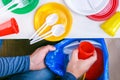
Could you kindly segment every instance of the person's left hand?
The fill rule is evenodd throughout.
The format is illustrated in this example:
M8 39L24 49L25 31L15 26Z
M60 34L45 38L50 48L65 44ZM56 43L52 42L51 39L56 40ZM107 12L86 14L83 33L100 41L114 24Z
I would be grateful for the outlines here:
M31 55L30 56L30 70L38 70L42 69L46 67L44 63L44 59L46 55L49 51L54 51L55 49L56 48L50 45L46 45L48 46L44 46L40 48L39 48Z
M75 49L72 54L71 60L69 62L67 68L67 72L71 73L77 78L81 77L82 75L88 71L90 67L94 64L97 59L97 54L95 50L93 56L90 57L84 60L83 59L79 59L78 56L78 49Z

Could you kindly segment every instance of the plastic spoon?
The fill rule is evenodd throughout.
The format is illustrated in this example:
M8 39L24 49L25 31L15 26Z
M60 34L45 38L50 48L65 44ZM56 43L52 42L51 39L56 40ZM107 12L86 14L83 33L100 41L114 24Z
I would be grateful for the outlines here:
M53 36L58 37L60 36L65 32L64 25L60 24L56 24L58 25L54 25L50 31L42 35L36 39L31 41L30 43L31 45L46 38Z
M29 40L34 39L32 38L36 37L40 34L45 30L47 26L51 26L55 24L58 20L58 15L56 14L52 14L50 15L46 18L46 19L45 23L32 35L33 36L29 38ZM39 33L39 31L40 31L40 32ZM37 34L38 32L38 35Z

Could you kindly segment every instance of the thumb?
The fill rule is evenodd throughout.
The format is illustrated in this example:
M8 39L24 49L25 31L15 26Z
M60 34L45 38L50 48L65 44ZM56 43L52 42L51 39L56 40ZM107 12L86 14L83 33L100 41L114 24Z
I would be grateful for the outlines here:
M51 45L48 45L44 48L47 50L49 51L47 52L52 51L56 50L56 48L55 47Z
M53 51L57 49L53 46L49 45L46 46L42 47L44 55L45 54L46 55L49 51Z
M71 60L78 60L78 49L75 49L72 54L72 56Z

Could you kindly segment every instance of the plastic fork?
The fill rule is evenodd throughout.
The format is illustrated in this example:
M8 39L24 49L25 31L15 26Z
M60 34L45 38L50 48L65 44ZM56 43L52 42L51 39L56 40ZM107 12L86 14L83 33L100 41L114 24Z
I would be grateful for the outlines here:
M18 8L21 8L26 6L32 2L34 0L28 1L30 0L14 0L12 1L5 6L1 9L0 10L3 15L2 11L6 12L8 8L9 8L10 8L9 10L7 11L12 11ZM17 4L16 6L12 8L9 7L13 6L14 5Z
M26 6L32 2L34 0L31 0L29 3L29 0L18 0L17 6L16 6L8 10L11 11L12 11L18 8L22 8Z
M6 5L2 8L0 10L1 11L5 9L7 9L11 6L15 4L17 4L15 3L19 0L12 0L11 2Z

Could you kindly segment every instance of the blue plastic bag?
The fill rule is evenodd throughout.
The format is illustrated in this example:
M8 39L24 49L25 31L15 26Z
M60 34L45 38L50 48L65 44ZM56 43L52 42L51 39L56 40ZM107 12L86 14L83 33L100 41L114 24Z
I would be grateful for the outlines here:
M91 42L94 46L99 47L102 49L104 57L104 71L103 73L98 80L109 80L109 76L108 63L108 54L107 49L105 44L104 39L66 39L64 40L59 43L55 45L56 49L56 51L49 52L47 55L45 59L45 63L49 69L55 73L60 76L63 76L66 72L66 68L70 58L70 55L74 49L78 47L79 43L80 42L86 40Z

